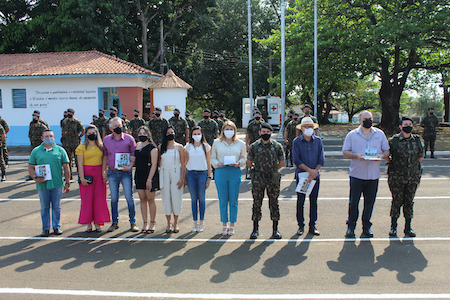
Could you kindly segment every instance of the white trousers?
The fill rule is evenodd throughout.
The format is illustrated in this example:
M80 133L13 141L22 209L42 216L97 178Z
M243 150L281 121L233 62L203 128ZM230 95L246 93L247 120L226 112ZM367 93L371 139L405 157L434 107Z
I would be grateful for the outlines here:
M160 171L160 185L162 200L164 205L164 209L165 215L171 215L172 213L175 215L181 215L182 205L183 187L179 190L177 184L180 180L181 170L178 168L162 168Z

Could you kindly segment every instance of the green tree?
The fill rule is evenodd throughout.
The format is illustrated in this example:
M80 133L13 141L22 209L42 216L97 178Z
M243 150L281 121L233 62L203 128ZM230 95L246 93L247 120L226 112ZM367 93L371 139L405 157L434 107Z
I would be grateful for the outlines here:
M29 0L0 0L0 53L7 53L28 52L30 44L29 35L27 24L29 20L29 14L31 10L31 5Z

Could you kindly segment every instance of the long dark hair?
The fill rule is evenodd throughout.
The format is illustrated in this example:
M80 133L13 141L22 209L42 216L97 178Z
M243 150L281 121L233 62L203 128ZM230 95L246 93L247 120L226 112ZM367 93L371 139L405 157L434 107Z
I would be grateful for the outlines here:
M97 127L95 125L91 124L85 128L85 137L84 142L85 148L86 150L88 145L88 141L87 134L88 130L93 129L95 129L97 136L97 140L96 138L95 143L100 150L103 151L103 145L100 134Z
M163 132L163 136L161 144L161 149L160 153L161 155L165 153L167 150L167 145L168 141L167 136L167 132L170 128L171 129L175 132L174 126L170 125L164 129Z
M198 130L200 130L202 135L201 141L200 141L202 145L203 149L206 155L206 145L205 147L206 142L203 129L200 126L196 125L198 126L194 126L190 132L189 141L190 144L194 145L193 132L193 131Z
M145 131L149 138L150 139L148 139L151 144L155 145L154 141L153 141L151 133L148 127L144 125L140 127L137 132L138 132L138 135L140 131L143 130Z

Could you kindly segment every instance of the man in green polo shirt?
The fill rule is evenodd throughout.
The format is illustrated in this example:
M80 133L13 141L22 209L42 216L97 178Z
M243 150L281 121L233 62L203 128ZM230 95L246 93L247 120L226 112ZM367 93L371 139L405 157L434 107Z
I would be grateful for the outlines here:
M41 237L48 237L50 233L50 204L52 209L52 222L54 234L61 235L62 231L60 227L60 213L61 211L60 204L62 193L68 193L70 190L70 173L68 156L65 149L55 144L55 139L54 132L47 128L42 135L42 139L43 143L32 151L29 160L28 172L30 176L36 183L41 205L41 215L43 231ZM62 173L64 167L65 186L63 183Z

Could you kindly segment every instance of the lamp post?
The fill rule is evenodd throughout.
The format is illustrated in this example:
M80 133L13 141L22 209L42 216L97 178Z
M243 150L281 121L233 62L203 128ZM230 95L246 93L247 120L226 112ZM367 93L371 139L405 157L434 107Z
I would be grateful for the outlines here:
M248 42L249 62L249 89L250 107L250 111L252 114L254 105L253 96L253 89L252 84L253 86L252 66L252 42L251 21L251 0L248 0Z
M281 116L281 123L280 130L278 136L279 137L281 137L281 135L285 118L285 99L286 95L285 86L285 1L281 0L281 109L282 107Z
M450 109L449 105L450 99L450 86L449 84L445 85L446 84L444 84L438 85L444 89L444 120L445 122L449 122L449 117Z
M317 0L314 0L314 115L317 119L318 118L317 111L317 76L318 78L317 71L317 63L318 65L317 58Z
M258 60L255 62L259 65L260 65L264 66L267 70L268 68L269 74L269 78L272 78L272 59L270 58L268 59L269 65L267 66L260 61ZM269 81L269 87L268 94L270 94L270 92L272 89L272 82Z

